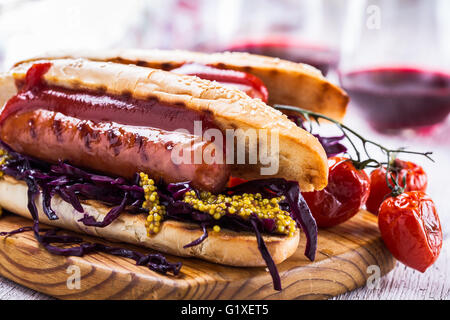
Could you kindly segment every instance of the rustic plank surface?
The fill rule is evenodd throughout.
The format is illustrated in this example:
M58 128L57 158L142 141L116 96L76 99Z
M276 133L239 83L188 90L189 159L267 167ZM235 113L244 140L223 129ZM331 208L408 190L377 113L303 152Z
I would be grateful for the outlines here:
M446 243L440 257L436 263L424 275L407 267L398 262L395 269L382 278L378 289L370 289L364 286L353 291L335 297L335 299L343 300L354 299L370 300L391 299L409 299L424 300L437 299L450 300L450 256L448 248L448 243ZM16 300L20 299L29 300L46 300L54 298L23 286L3 277L0 277L0 300Z
M169 257L170 261L180 260L184 263L180 276L163 276L142 267L135 266L133 261L101 253L82 257L63 257L51 255L39 246L30 232L19 234L0 240L0 274L16 282L25 286L60 299L245 299L320 299L329 298L364 285L371 274L367 272L367 267L373 265L379 266L382 275L390 271L394 266L394 260L382 243L377 229L375 217L364 211L343 225L334 228L320 231L316 262L309 262L303 255L304 239L295 254L279 266L280 273L284 290L280 293L273 290L270 276L264 268L236 268L218 265L194 259L182 259L175 257ZM24 225L29 225L30 221L10 214L0 219L0 230L11 230ZM67 285L68 274L67 268L73 265L79 266L81 273L80 289L69 289ZM26 289L22 289L27 298L48 298ZM2 298L14 298L14 293L2 292Z

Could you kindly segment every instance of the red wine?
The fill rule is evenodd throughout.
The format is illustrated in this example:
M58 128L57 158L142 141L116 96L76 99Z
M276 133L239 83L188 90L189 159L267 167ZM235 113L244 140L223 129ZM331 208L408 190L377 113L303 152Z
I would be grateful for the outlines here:
M430 126L445 120L450 110L450 75L438 72L413 68L393 67L386 67L356 71L340 75L341 84L350 96L351 102L359 108L374 128L379 130L392 129L414 128Z
M253 54L257 54L275 57L295 62L308 64L320 70L324 76L326 75L330 69L336 68L339 58L338 51L322 47L298 44L291 41L281 40L277 41L249 41L235 44L227 48L228 51L248 52Z

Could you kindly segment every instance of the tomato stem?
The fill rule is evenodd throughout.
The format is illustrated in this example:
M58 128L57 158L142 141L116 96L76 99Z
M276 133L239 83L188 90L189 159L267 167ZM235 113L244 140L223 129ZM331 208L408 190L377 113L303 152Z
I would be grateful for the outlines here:
M356 168L360 170L367 168L377 168L386 165L386 182L392 192L391 194L395 196L404 192L404 187L401 187L398 182L398 174L394 180L392 174L395 170L395 164L394 164L396 155L401 153L421 155L434 162L434 161L431 157L432 152L421 152L406 150L404 148L390 149L378 143L364 137L352 129L338 121L324 115L297 107L286 105L274 105L274 108L280 110L293 111L298 113L309 123L310 133L312 130L312 118L320 127L319 119L323 119L333 123L337 126L351 145L356 155L356 159L350 158ZM378 147L387 157L387 162L381 162L373 158L370 154L367 148L368 144ZM351 138L351 135L358 138L361 142L367 159L362 159L362 155ZM403 177L403 186L406 186L406 177Z

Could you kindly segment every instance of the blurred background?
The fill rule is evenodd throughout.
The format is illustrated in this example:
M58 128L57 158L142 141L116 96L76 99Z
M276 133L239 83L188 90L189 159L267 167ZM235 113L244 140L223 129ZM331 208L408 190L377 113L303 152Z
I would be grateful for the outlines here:
M448 115L450 108L450 0L188 0L129 0L125 1L107 0L0 0L0 71L6 71L16 61L48 51L77 49L140 48L184 49L209 52L230 50L257 53L309 64L321 70L324 76L343 87L349 94L351 101L344 121L364 134L392 147L403 146L425 151L434 150L435 164L420 158L416 160L428 169L430 177L429 192L443 195L435 201L444 201L449 188L443 187L450 173L450 123Z
M449 145L447 116L450 110L450 0L181 0L130 0L126 1L108 0L0 0L0 70L7 70L13 63L25 58L49 51L86 49L133 48L185 49L210 52L219 51L243 51L272 56L313 65L332 81L342 86L349 94L352 100L347 118L365 119L356 122L380 132L409 139L421 137L422 141L432 136L432 141Z

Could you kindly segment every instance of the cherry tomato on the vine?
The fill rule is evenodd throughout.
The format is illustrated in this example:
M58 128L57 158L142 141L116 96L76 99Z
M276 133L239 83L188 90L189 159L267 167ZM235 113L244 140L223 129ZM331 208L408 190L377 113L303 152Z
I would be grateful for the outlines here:
M307 192L302 193L319 227L330 227L341 223L349 219L355 215L365 203L369 194L370 183L369 178L363 170L358 170L348 158L340 157L331 157L328 159L329 171L328 186L321 191Z
M398 174L398 183L400 186L405 188L405 191L426 191L427 183L427 177L425 172L421 166L419 166L412 162L395 159L392 168L393 171L390 175L390 184L392 178L396 179ZM391 190L387 184L386 179L386 167L383 166L376 169L371 172L370 177L371 182L369 198L367 199L366 206L369 211L377 215L380 206L383 201L391 192ZM405 186L403 183L404 179L406 179Z
M442 245L442 231L438 215L434 204L430 197L421 191L411 191L403 193L396 197L388 197L382 204L379 209L378 222L382 238L387 247L396 259L408 266L417 270L424 272L429 266L433 264L439 255Z

